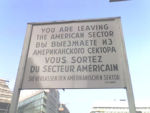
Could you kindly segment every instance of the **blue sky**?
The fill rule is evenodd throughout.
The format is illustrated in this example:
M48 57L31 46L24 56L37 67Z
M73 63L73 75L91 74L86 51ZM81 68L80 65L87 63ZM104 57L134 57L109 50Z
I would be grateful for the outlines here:
M132 82L135 99L135 101L141 99L150 99L150 88L149 90L150 82L149 69L150 59L150 40L149 36L150 30L149 31L150 21L150 0L132 0L124 2L119 2L109 3L108 0L20 0L1 0L0 3L0 78L2 78L10 81L9 84L10 87L13 91L14 84L16 77L19 63L23 45L25 35L28 22L44 22L66 20L91 19L96 18L121 17L122 25L127 54L129 66ZM120 89L102 90L66 90L65 92L61 91L62 99L70 108L71 113L75 113L75 106L77 110L81 105L85 106L83 113L85 109L88 109L92 102L98 99L115 99L126 98L125 91Z

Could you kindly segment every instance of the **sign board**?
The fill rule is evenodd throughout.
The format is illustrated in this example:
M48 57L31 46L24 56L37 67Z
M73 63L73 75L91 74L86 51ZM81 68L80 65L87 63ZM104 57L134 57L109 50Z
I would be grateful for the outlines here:
M87 89L96 88L125 88L127 92L130 113L136 113L134 99L131 82L128 67L123 38L120 19L118 16L117 18L99 19L90 20L68 21L59 22L41 23L32 23L28 24L26 36L24 43L23 49L18 71L11 104L9 111L9 113L16 113L19 98L21 89L34 89L41 88L39 89L52 88L89 88Z
M99 19L88 20L70 21L57 22L43 23L30 23L31 29L26 37L26 40L29 40L28 47L25 58L26 58L25 66L24 67L22 89L39 88L123 88L127 85L125 84L126 80L126 76L129 76L128 68L125 51L120 19L118 16L117 18Z

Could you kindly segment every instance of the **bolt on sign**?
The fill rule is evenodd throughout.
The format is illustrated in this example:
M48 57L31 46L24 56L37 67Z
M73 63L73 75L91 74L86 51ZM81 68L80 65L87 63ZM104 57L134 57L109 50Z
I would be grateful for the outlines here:
M23 72L23 82L21 87L22 89L43 88L122 88L126 87L126 77L129 76L127 61L124 44L122 32L120 18L116 17L117 18L97 19L89 20L67 21L58 22L40 23L28 23L27 33L24 45L27 45L23 51L26 51L24 56L25 60Z

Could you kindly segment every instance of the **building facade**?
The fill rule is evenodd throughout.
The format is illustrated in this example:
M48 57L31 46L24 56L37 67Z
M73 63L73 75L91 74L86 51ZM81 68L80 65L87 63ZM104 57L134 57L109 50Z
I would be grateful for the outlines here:
M32 96L27 98L24 100L20 102L19 101L18 109L18 113L45 113L46 111L46 105L47 95L46 97L47 93L45 92L38 92L37 94L33 95Z
M94 104L90 113L129 113L129 110L127 101L123 100L124 101L103 101L95 103L95 106ZM150 113L150 102L141 102L140 100L140 102L136 104L136 112L139 113Z
M51 90L43 91L37 91L32 93L32 94L24 96L25 97L21 98L18 106L18 113L60 113L59 109L60 105L59 98L59 92L55 89L49 89ZM66 113L68 113L67 111Z
M47 103L46 109L46 113L58 113L59 105L60 105L59 98L59 92L58 91L54 89L50 89L50 91L47 96L47 101L46 105Z
M8 81L1 79L0 80L0 113L8 113L11 101L12 93L9 88L7 84Z

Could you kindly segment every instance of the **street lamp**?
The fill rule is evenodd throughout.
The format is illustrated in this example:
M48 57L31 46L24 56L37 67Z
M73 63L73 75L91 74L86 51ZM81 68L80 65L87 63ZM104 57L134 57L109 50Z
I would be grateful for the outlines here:
M64 111L64 108L62 104L61 103L58 109L61 113L62 112Z

